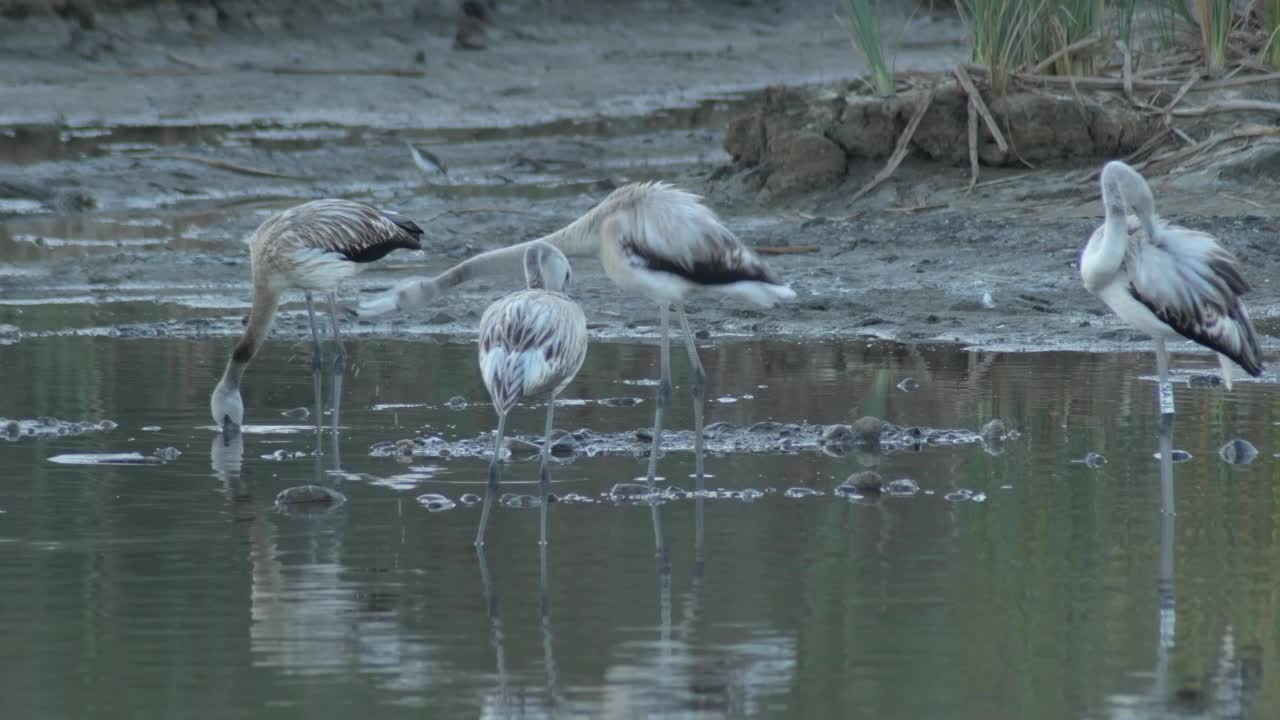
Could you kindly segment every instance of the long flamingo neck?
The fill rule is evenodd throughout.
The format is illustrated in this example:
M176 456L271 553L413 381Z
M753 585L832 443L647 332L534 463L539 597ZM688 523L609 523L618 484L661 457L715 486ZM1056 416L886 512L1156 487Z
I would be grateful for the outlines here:
M280 298L279 292L259 284L255 286L253 303L248 322L240 340L236 345L225 369L222 382L227 388L238 388L246 368L261 346L269 333Z

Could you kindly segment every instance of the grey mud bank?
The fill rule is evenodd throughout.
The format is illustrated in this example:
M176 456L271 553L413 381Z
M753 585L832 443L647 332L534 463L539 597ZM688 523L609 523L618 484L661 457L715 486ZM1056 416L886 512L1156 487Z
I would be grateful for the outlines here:
M1 343L41 334L200 337L238 334L249 298L246 236L270 213L315 196L343 196L399 210L427 227L426 254L398 253L351 285L349 295L375 292L411 275L437 272L471 254L539 236L569 222L624 182L664 178L699 193L749 245L783 250L768 259L800 297L768 312L710 298L689 308L695 327L711 337L870 337L918 342L957 342L989 349L1147 349L1147 345L1083 290L1075 269L1076 254L1102 214L1095 183L1080 180L1090 166L984 170L982 184L967 194L968 167L909 160L874 193L850 203L863 175L818 191L777 196L723 150L728 117L746 93L771 85L821 85L857 76L861 64L824 4L708 1L592 4L503 3L487 29L487 50L454 50L452 4L386 2L382 12L335 11L321 2L313 13L241 3L220 14L145 8L98 15L91 30L52 16L0 22L0 270ZM1215 233L1245 261L1254 290L1246 299L1264 334L1280 323L1280 297L1274 286L1280 225L1271 155L1260 153L1230 165L1153 179L1160 210L1175 221ZM520 283L514 278L466 285L426 314L353 327L362 336L471 336L484 306ZM575 290L598 338L653 337L656 313L647 301L619 296L594 262L579 263ZM955 17L919 13L907 19L896 54L898 69L942 71L966 56ZM301 317L287 312L277 324L277 336L303 335Z

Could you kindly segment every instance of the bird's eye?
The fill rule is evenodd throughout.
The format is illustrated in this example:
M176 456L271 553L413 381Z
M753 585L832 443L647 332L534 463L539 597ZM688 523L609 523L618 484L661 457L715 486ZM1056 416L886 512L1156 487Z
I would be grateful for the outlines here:
M564 283L566 287L569 285L571 277L571 273L570 272L566 272L564 280Z

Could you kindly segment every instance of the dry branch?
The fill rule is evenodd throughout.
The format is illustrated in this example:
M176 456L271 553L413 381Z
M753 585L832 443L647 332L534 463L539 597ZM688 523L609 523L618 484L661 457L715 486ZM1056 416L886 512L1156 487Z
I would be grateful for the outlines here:
M294 175L240 165L226 161L202 157L184 153L156 153L146 157L153 159L170 159L200 163L212 168L254 176L301 180L310 180L315 179L307 176Z
M767 246L755 247L754 250L757 254L766 255L777 255L798 254L815 253L819 251L819 247L814 245L808 245L804 246Z
M266 72L276 74L305 75L356 75L406 77L421 78L427 74L424 70L413 68L318 68L303 66L260 66L247 65L229 66L205 63L170 52L165 55L173 62L198 71L212 73L244 70Z
M893 153L882 170L851 197L849 201L855 201L869 192L892 175L908 153L910 141L932 102L938 86L931 86L917 107L900 137Z
M1053 65L1059 59L1076 51L1089 46L1097 42L1100 38L1097 36L1089 36L1059 49L1040 62L1028 69L1026 72L1032 75L1038 75Z
M1217 133L1205 140L1188 147L1181 148L1143 163L1138 169L1154 174L1160 172L1159 168L1172 166L1207 152L1221 144L1233 140L1280 136L1280 127L1250 125L1233 129L1223 133Z
M1199 107L1167 110L1166 114L1178 117L1191 117L1226 112L1261 112L1280 113L1280 103L1256 100L1226 100L1221 102Z
M967 119L968 141L969 158L971 175L969 184L966 193L972 192L979 176L978 138L977 123L978 119L976 105L971 99L967 104Z
M980 94L969 75L962 66L956 65L954 72L960 84L968 95L971 103L975 105L1001 152L1008 152L1009 148L994 118L983 101Z

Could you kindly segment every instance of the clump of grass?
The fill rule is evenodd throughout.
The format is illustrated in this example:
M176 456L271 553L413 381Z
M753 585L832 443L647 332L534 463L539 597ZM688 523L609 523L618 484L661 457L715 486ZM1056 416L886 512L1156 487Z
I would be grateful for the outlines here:
M986 66L990 70L993 92L1006 94L1011 73L1043 56L1042 52L1043 44L1038 42L1045 13L1045 0L958 0L957 7L968 28L974 61Z
M1058 50L1099 32L1107 19L1107 9L1103 0L1049 0L1045 13L1047 22L1043 25L1048 29L1044 51L1045 58ZM1093 70L1092 55L1085 55L1083 61L1075 61L1070 54L1061 56L1054 64L1054 73L1060 75L1091 74Z
M866 61L871 79L870 83L877 94L883 97L894 96L896 88L892 70L887 62L881 29L881 7L880 0L844 0L844 21L855 49L859 51Z
M1274 70L1280 70L1280 0L1258 0L1261 7L1262 30L1265 34L1266 38L1263 48L1260 54L1264 63Z
M1208 74L1215 77L1225 69L1228 38L1234 19L1233 0L1195 0L1196 14L1200 30L1203 52Z

